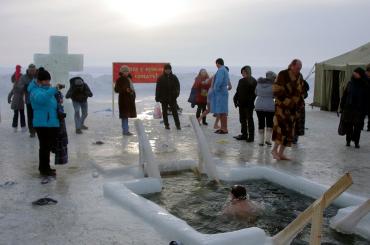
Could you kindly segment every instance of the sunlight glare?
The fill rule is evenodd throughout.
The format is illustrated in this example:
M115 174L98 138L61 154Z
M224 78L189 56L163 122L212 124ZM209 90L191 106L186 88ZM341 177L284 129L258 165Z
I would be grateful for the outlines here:
M174 19L178 17L184 9L184 5L182 0L155 0L157 1L149 0L108 0L109 7L116 12L122 14L122 17L126 20L140 27L144 27L144 28L160 26L168 24L173 23Z

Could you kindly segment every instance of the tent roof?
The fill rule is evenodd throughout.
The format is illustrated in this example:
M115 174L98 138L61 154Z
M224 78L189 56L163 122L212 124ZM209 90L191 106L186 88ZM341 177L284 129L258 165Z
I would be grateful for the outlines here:
M353 50L345 53L341 55L335 57L322 62L321 63L321 64L337 66L343 66L349 64L358 64L365 65L370 63L370 42Z

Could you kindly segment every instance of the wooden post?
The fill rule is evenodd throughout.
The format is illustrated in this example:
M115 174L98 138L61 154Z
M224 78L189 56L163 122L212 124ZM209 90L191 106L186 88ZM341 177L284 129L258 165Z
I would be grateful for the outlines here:
M311 223L311 230L310 241L310 245L320 245L321 243L321 233L323 218L323 214L325 202L325 199L322 199L322 198L318 200L317 204L314 205L313 215Z
M278 245L284 245L289 244L300 231L311 221L317 207L321 205L320 209L315 212L320 213L328 206L341 194L352 185L352 178L349 172L344 175L333 185L318 199L313 203L303 212L294 220L286 227L272 238L273 244ZM321 223L319 219L316 216L312 225L320 225ZM316 228L315 226L314 231L321 230ZM318 216L319 214L314 215ZM317 234L314 235L318 236ZM322 209L322 211L319 210Z

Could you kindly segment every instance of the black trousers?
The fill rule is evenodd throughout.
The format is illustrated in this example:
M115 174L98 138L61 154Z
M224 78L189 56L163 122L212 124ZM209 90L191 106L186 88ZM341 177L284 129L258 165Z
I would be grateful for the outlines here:
M349 142L354 141L355 145L359 144L360 139L361 131L363 127L363 121L361 122L345 122L346 132L346 141Z
M175 101L173 102L161 102L163 118L165 127L166 126L169 126L168 117L168 107L169 107L172 113L175 123L176 127L180 127L180 123L178 113L177 107L178 109L177 102Z
M254 109L253 108L239 107L239 118L241 125L241 134L245 136L250 139L254 139L254 133L255 129L253 117L253 113Z
M35 128L39 141L39 169L40 173L48 173L50 170L50 154L53 150L55 153L56 140L58 129L59 128L55 128L37 127L39 128Z
M35 129L33 127L33 109L31 105L32 104L26 104L27 108L27 121L29 132L30 133L32 134L35 133Z
M258 119L258 127L260 130L266 128L264 127L271 128L273 127L273 122L274 112L256 111Z
M203 113L206 109L207 105L205 104L200 104L198 105L197 106L196 117L199 118L202 112ZM203 117L202 120L203 123L206 123L206 117Z
M20 121L21 127L26 127L25 117L24 110L14 110L14 113L12 125L13 128L17 128L18 126L18 114L20 114Z

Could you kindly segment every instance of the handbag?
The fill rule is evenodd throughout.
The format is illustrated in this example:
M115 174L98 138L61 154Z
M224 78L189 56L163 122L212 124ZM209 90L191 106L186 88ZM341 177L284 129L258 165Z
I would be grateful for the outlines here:
M344 136L346 134L346 130L345 125L343 113L342 113L340 117L340 119L338 127L338 133L340 136Z
M193 109L196 103L196 99L198 91L198 89L193 87L191 90L188 100L188 101L191 105L191 106Z

